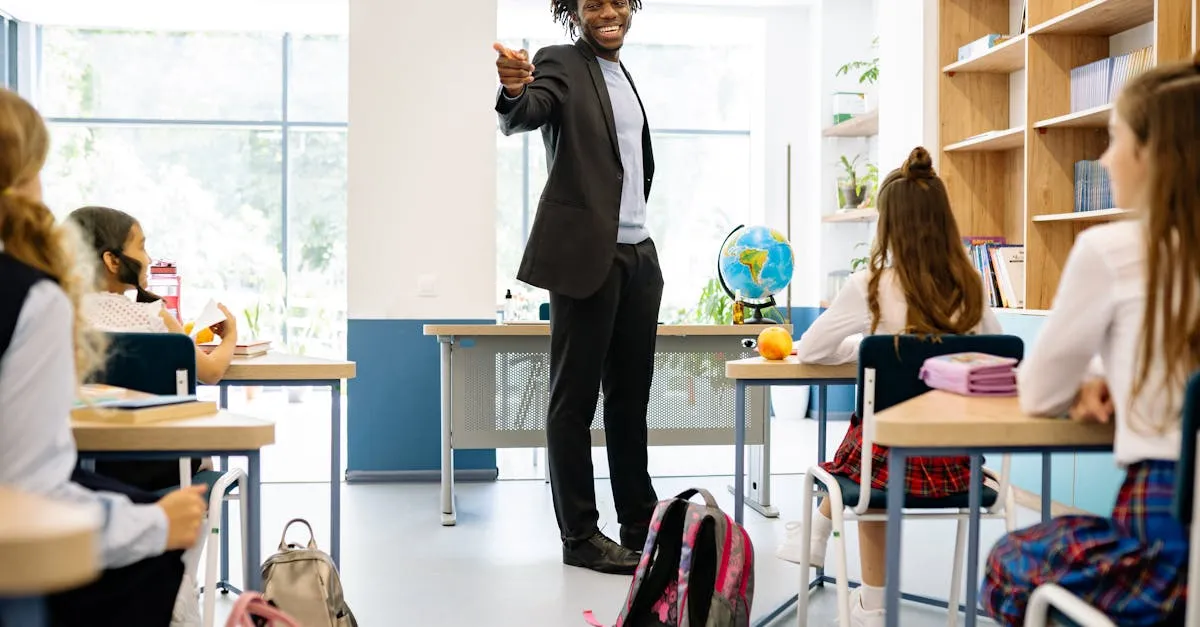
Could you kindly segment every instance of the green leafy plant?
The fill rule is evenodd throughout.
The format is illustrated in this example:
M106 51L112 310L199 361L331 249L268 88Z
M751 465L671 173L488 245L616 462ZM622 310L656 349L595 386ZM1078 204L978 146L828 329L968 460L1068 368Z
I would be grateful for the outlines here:
M863 195L863 200L859 207L874 207L876 202L878 193L879 175L878 167L874 163L867 162L865 166L866 173L860 177L857 181L859 193Z
M855 155L851 160L845 155L839 156L839 163L844 171L844 176L839 177L840 180L848 184L853 184L857 189L857 184L858 174L857 165L860 159L862 159L862 155Z
M869 61L855 61L849 62L841 66L837 71L835 76L849 75L851 72L862 70L858 80L859 84L873 84L877 82L879 77L879 57L877 56ZM872 48L877 48L879 39L877 35L872 42Z
M259 339L261 330L260 322L261 314L261 302L256 302L254 306L243 310L243 314L246 321L249 332L252 339Z
M869 263L869 256L860 256L856 257L853 257L850 261L851 272L856 272L867 267ZM859 242L854 247L855 251L867 246L867 242Z

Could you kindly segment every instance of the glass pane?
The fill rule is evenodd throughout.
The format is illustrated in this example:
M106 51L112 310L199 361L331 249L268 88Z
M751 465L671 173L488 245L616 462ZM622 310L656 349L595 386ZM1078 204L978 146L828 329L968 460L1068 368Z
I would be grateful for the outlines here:
M656 173L647 208L649 229L658 249L665 282L660 318L665 321L678 320L682 312L696 308L705 285L715 274L719 247L732 228L747 221L750 214L750 135L682 135L654 134Z
M637 88L652 129L750 130L753 103L761 101L761 89L755 89L753 66L763 64L753 47L720 45L700 46L630 44L623 48L621 57Z
M281 310L284 282L281 254L281 138L279 132L255 130L221 130L202 127L98 127L52 125L52 154L43 175L47 202L61 218L81 205L105 205L125 211L138 219L147 235L147 248L152 258L176 260L183 280L181 307L185 320L197 316L210 297L224 303L232 312L240 314L260 301ZM283 317L262 315L263 337L278 339Z
M289 73L289 107L288 116L291 121L310 122L346 122L348 118L348 79L349 59L348 40L345 36L329 35L294 35L292 39L291 62Z
M49 117L184 119L205 119L271 121L282 118L282 35L235 33L97 30L48 27L43 29L41 57L42 75L39 107Z
M345 130L294 130L289 133L288 256L288 344L290 352L343 359L346 353L347 249L346 229L347 219L347 134Z

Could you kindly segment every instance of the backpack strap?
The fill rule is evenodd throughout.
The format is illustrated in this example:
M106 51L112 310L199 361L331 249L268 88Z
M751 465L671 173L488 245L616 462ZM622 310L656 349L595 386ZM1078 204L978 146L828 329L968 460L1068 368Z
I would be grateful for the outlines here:
M688 508L687 500L675 500L668 506L656 535L654 544L651 548L649 571L639 587L626 614L631 624L648 614L653 604L661 598L667 586L677 578L681 559L685 518Z
M295 523L302 523L308 530L310 535L310 539L307 545L307 549L317 549L317 545L315 542L315 535L310 524L305 519L299 518L295 518L286 523L283 531L281 535L281 540L277 550L283 551L290 546L286 542L286 537L288 529Z
M702 488L690 488L680 493L676 498L684 501L688 501L695 495L700 494L703 498L706 506L712 509L719 509L718 504L710 492Z
M688 575L688 588L687 609L689 620L689 625L702 626L707 624L720 566L719 561L720 556L716 544L716 522L712 515L706 515L700 523L695 541L692 547L691 569Z

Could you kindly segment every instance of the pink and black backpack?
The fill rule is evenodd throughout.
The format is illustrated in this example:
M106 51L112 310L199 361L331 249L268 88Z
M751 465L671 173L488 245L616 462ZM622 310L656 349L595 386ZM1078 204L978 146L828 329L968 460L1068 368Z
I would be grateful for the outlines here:
M752 543L746 531L718 507L711 494L701 489L689 489L672 499L660 501L655 510L642 556L623 609L616 622L616 627L749 627L754 584ZM586 611L585 618L593 627L605 627ZM703 495L704 505L689 500L696 494Z

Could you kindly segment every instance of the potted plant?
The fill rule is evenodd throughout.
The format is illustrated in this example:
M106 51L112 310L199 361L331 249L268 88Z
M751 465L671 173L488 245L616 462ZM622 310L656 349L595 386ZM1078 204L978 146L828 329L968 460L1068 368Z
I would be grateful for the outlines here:
M247 335L245 339L238 338L240 343L245 343L249 341L259 339L261 331L261 301L255 303L254 307L248 307L243 310L243 314L246 324ZM244 388L247 401L255 400L261 390L261 386L247 386Z
M874 84L878 81L879 75L879 57L877 56L869 61L852 61L843 65L836 71L835 76L849 75L853 71L859 70L861 73L858 80L859 84L868 85ZM872 41L872 49L877 48L879 39L877 35Z
M877 166L873 163L867 162L865 166L866 174L858 178L858 184L862 192L863 197L859 206L863 208L871 208L876 206L879 180L878 179L879 174Z
M869 263L869 256L859 256L851 258L850 263L851 272L857 272L862 269L866 268ZM859 242L854 247L855 252L860 248L867 246L867 242Z
M852 160L843 155L839 159L839 164L844 172L838 177L837 184L839 209L843 210L856 209L864 200L862 187L859 182L858 177L857 165L862 155L856 155Z

